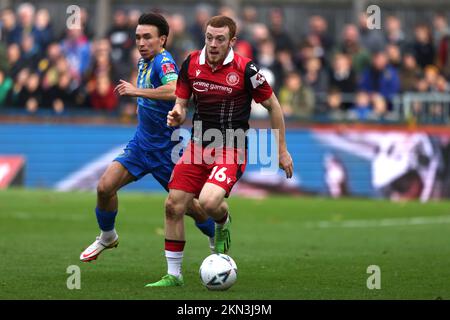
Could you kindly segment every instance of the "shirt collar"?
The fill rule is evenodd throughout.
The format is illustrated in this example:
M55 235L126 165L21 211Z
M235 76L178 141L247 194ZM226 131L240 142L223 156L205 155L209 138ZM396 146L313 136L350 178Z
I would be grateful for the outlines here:
M233 61L234 57L234 53L233 48L230 48L229 52L227 56L223 62L223 65L225 65ZM201 52L199 59L199 63L200 65L204 65L206 62L206 46L204 46Z

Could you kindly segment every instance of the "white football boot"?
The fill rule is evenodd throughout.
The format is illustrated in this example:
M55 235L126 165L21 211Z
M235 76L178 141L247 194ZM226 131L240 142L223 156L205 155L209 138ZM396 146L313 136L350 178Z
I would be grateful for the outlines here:
M115 248L117 247L119 242L118 240L118 236L117 235L116 239L109 244L106 244L102 243L100 237L96 237L96 240L87 248L82 252L80 256L80 260L83 262L89 262L97 259L101 252L107 249Z

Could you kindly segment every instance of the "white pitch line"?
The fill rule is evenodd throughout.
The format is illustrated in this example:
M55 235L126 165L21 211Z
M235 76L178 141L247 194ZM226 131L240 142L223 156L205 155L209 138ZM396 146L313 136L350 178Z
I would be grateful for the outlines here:
M443 224L450 223L450 216L438 216L436 217L424 217L402 218L395 218L363 220L348 220L339 222L337 221L327 221L309 222L303 225L304 227L313 229L316 228L356 228L379 227L404 226L411 225Z

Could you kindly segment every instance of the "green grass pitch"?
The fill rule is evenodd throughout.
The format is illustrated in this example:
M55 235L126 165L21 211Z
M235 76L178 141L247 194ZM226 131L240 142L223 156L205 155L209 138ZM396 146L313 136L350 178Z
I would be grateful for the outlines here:
M183 267L186 286L174 288L143 288L146 283L158 280L167 271L163 250L163 209L164 195L120 192L120 209L116 224L120 239L119 248L104 252L95 263L80 263L79 258L80 251L92 242L98 233L93 207L95 203L95 193L60 193L49 191L8 190L0 192L0 299L236 299L450 299L450 202L423 203L392 203L372 200L276 197L260 200L231 197L229 201L233 218L231 255L238 265L238 280L230 290L223 292L210 292L201 285L198 272L201 261L209 254L207 239L195 227L190 217L185 219L187 242ZM66 271L71 264L81 267L81 290L69 290L65 284L69 275ZM368 277L367 267L375 264L381 269L381 289L369 290L366 285Z

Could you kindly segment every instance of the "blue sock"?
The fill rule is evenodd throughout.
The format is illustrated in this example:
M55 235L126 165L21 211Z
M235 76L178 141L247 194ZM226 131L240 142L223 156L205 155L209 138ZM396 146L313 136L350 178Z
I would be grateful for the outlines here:
M96 207L95 211L98 223L99 226L102 231L110 231L114 229L115 220L116 214L117 216L117 211L111 212L103 211Z
M215 233L215 225L214 221L210 216L205 222L201 223L196 222L195 224L202 232L203 233L209 237L214 237Z

